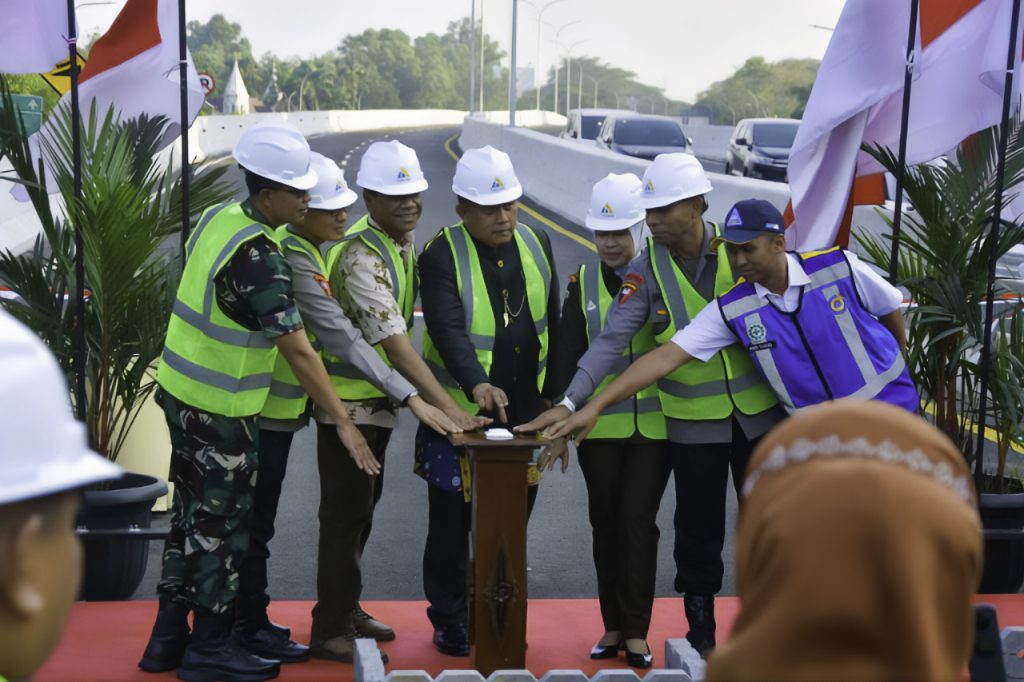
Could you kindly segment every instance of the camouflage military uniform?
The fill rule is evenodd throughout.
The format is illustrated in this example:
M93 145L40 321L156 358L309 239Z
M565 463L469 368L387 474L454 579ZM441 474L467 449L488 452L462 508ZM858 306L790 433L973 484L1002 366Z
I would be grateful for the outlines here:
M172 441L171 481L175 484L171 530L164 548L162 577L157 589L161 595L186 598L194 604L222 614L231 608L239 587L237 568L249 545L245 519L252 507L258 462L258 415L238 419L210 413L184 403L160 388L156 398L165 411ZM219 274L215 283L217 303L228 317L250 330L262 330L267 337L274 338L303 328L292 294L291 268L271 239L260 237L246 242ZM267 222L247 201L242 207L253 220Z

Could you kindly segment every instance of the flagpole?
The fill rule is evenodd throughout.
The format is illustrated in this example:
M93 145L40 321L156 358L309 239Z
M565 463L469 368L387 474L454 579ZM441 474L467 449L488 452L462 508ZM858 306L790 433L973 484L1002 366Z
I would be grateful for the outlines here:
M898 265L900 236L901 232L903 196L903 188L905 169L910 104L917 32L919 0L912 0L908 36L906 56L906 66L903 93L902 110L898 157L898 165L896 177L896 189L889 274L889 280L895 284Z
M77 222L73 222L75 246L75 303L76 301L74 344L75 391L76 415L79 420L84 422L86 418L86 393L85 386L87 357L84 273L84 247L82 235ZM74 198L75 206L67 212L74 217L82 194L81 160L80 113L79 104L79 72L77 58L77 35L74 0L67 0L69 67L71 103L72 149Z
M190 175L188 135L189 131L188 110L186 22L185 0L179 0L178 4L179 26L179 65L180 99L181 169L182 193L182 256L184 260L185 247L190 231L190 203L189 199Z
M1013 77L1017 51L1017 36L1020 17L1021 0L1014 0L1011 22L1004 87L1003 104L999 136L994 204L991 230L989 239L990 249L985 308L985 324L982 330L982 347L980 359L980 394L977 424L977 436L974 466L975 485L980 490L985 439L985 428L987 419L988 375L990 370L991 340L991 330L993 322L994 284L1003 199L1003 188L1008 141L1010 105L1013 95Z

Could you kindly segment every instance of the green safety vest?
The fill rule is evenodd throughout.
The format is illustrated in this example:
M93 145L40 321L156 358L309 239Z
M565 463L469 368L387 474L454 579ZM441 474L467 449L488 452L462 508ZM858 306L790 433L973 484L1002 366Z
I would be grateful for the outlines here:
M444 238L453 256L456 279L466 320L466 331L475 350L476 358L487 375L492 367L495 338L495 318L476 247L466 227L461 222L455 226L442 228L430 243ZM527 302L540 344L537 384L538 390L542 389L545 380L549 345L547 307L553 269L536 234L527 226L519 224L513 234L524 272ZM447 371L442 358L430 337L429 332L425 330L423 340L423 355L438 381L461 407L472 414L478 413L480 408L465 395L474 387L461 387Z
M392 284L394 298L403 314L407 327L412 329L414 306L418 291L418 282L416 271L415 249L411 249L404 261L395 242L382 231L368 224L368 216L364 216L349 229L344 239L328 251L326 266L328 272L333 273L337 261L348 247L359 240L380 256L387 266ZM324 360L337 394L343 400L363 400L385 397L383 393L352 366L341 359L325 351ZM373 346L381 358L389 367L393 366L380 343Z
M279 353L274 365L272 381L267 399L260 414L262 418L281 420L292 420L300 418L306 412L309 398L306 392L302 387L289 362ZM318 248L305 238L288 229L288 226L280 226L275 232L275 239L283 251L292 251L300 254L309 259L318 266L321 276L327 278L327 266ZM307 326L306 331L312 346L319 352L321 347L318 341Z
M653 439L666 439L666 424L662 413L656 385L651 385L633 396L603 410L588 438L622 439L629 438L638 430L643 436ZM584 263L579 270L580 302L585 320L588 341L591 345L604 328L608 311L615 293L607 290L599 266L588 269ZM648 321L633 338L610 372L595 390L591 398L599 394L636 359L656 347L652 326Z
M747 415L757 414L777 404L777 397L757 371L746 349L738 342L718 352L706 362L690 361L658 381L658 389L663 413L666 417L682 420L716 420L730 417L734 408ZM668 327L654 337L658 346L668 343L677 330L683 329L709 302L699 294L679 268L667 247L656 244L649 237L648 244L652 267L670 318ZM717 296L733 288L734 281L724 244L718 246L718 264L713 295ZM715 235L719 234L718 226L714 225Z
M261 330L253 331L245 328L224 314L215 300L215 279L243 243L260 236L274 238L271 228L248 217L238 202L213 207L204 212L196 229L186 243L186 261L169 324L163 353L156 380L173 397L202 410L230 417L252 416L260 413L270 389L277 349Z

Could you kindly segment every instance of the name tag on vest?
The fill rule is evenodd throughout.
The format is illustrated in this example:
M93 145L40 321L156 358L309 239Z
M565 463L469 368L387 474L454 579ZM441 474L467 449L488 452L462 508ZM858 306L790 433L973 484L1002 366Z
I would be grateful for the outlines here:
M759 343L753 344L748 347L748 351L754 352L764 350L769 350L773 349L776 345L776 341L767 341Z

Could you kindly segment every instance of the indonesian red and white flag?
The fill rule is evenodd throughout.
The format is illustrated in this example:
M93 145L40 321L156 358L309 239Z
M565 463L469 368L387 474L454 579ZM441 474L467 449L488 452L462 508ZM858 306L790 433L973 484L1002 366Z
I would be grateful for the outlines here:
M177 3L172 0L129 0L120 12L108 31L92 46L86 65L80 75L79 94L81 116L86 119L95 102L98 117L104 117L109 108L113 107L117 119L130 119L145 114L151 116L164 115L169 121L160 148L172 143L180 134L181 126L178 29L179 23ZM187 55L188 127L195 118L205 100L191 57ZM48 123L30 140L34 153L38 153L40 135L47 135ZM21 201L28 198L22 185L16 185L12 193ZM70 93L63 96L58 106L70 108ZM57 190L56 183L46 182L52 192Z
M68 33L68 21L67 4L65 0L0 0L0 73L13 74L27 74L49 73L62 60L69 56L69 49L66 37Z
M898 150L910 11L910 0L848 0L820 67L788 161L791 204L787 211L789 247L803 252L846 243L849 236L849 218L853 203L881 203L881 166L859 148L864 144L878 144ZM906 155L907 165L927 162L955 148L967 135L999 123L1013 0L920 0ZM1021 50L1017 50L1018 73Z

